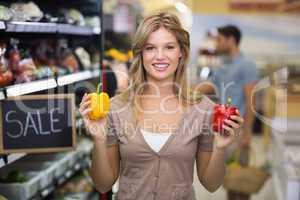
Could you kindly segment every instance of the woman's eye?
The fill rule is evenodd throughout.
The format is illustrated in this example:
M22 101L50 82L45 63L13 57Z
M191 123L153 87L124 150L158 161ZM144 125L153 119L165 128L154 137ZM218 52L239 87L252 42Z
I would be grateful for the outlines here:
M172 46L167 46L167 49L174 49L176 47Z
M146 47L145 49L146 51L150 51L154 49L154 47Z

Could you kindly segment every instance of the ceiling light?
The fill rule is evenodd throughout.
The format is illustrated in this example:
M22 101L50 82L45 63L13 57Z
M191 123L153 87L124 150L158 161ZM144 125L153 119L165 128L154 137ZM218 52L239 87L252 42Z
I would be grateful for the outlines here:
M184 13L188 11L188 8L184 3L180 2L176 2L175 5L176 8L179 12Z

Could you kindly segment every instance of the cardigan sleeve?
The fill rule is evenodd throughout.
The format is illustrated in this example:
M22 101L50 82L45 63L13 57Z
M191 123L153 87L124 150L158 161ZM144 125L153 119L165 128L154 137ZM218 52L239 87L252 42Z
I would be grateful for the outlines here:
M116 119L115 121L114 118L114 117L112 113L109 113L107 117L107 129L106 127L107 140L106 142L107 146L115 145L118 144L117 129Z
M213 151L213 146L214 136L213 136L211 120L212 116L213 108L215 104L215 103L211 101L208 97L204 96L202 102L203 100L203 104L202 105L205 111L204 112L203 122L201 127L200 130L201 132L199 136L198 137L198 150L202 151L206 151L209 152Z

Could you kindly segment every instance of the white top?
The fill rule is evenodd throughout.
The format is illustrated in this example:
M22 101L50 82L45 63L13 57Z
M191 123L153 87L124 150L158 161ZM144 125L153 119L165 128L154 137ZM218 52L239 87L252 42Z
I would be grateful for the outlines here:
M151 132L141 129L141 131L145 140L150 147L156 152L159 152L160 150L166 142L167 141L169 137L172 133L155 133Z

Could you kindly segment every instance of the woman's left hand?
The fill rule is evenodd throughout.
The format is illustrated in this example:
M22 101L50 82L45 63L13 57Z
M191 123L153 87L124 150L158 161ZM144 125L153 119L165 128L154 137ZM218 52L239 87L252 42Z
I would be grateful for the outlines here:
M227 147L236 140L239 136L241 131L241 127L244 121L242 117L241 117L238 112L238 115L232 115L229 120L225 120L225 122L223 126L223 128L225 131L225 133L219 133L215 132L214 134L215 138L215 147L219 149L223 149Z

